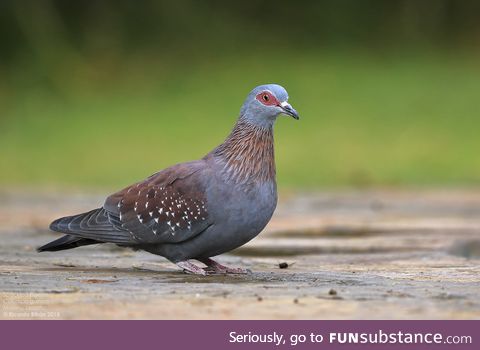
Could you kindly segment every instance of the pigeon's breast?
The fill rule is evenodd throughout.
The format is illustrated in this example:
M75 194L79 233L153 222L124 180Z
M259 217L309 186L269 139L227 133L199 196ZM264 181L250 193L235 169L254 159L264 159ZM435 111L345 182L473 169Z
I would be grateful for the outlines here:
M276 185L274 181L257 184L245 190L241 190L235 191L228 204L232 210L228 219L233 221L238 222L239 227L246 226L247 231L261 231L270 220L277 205L277 198Z
M210 214L213 220L214 224L210 233L213 240L209 242L209 256L220 254L236 248L246 243L258 235L269 222L274 212L277 202L276 182L272 181L258 184L251 186L247 189L226 184L220 188L211 189L210 195L218 200L215 201L207 199Z

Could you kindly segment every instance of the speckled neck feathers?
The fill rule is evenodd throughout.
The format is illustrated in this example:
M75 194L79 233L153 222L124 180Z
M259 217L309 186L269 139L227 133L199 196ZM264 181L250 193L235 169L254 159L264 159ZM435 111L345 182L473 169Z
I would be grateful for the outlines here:
M275 167L274 152L273 125L266 127L261 127L254 125L240 118L231 133L223 143L211 152L216 162L222 165L222 174L226 180L235 182L236 184L251 185L256 183L275 182L275 178L276 172Z

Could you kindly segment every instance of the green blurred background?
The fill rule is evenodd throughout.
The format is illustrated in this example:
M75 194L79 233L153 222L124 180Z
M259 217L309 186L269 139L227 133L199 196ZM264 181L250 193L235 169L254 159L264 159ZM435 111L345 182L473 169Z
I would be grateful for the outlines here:
M480 184L480 1L428 0L250 1L0 1L0 187L14 186L118 188L140 179L168 165L201 157L224 139L233 125L246 94L258 84L274 82L287 87L292 105L302 114L299 122L282 117L276 125L276 148L278 180L283 188L429 185L433 186L476 185Z

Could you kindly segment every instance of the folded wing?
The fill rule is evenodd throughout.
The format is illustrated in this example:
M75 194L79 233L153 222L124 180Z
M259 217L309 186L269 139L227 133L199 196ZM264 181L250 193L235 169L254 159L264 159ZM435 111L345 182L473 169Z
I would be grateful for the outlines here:
M129 232L132 238L137 244L150 243L173 243L187 240L200 233L213 224L208 211L208 205L205 194L205 172L208 171L203 160L187 163L179 164L153 175L144 181L128 187L108 197L104 204L104 208L112 218L111 222L115 228Z

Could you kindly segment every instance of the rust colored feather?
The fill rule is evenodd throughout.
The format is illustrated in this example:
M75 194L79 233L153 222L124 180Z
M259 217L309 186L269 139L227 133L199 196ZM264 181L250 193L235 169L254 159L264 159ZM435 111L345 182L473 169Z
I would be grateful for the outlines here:
M224 162L223 174L228 179L230 179L237 183L246 184L253 182L260 182L275 181L276 171L275 169L273 127L264 128L253 125L240 119L237 123L232 131L223 144L217 147L211 154L218 159Z

